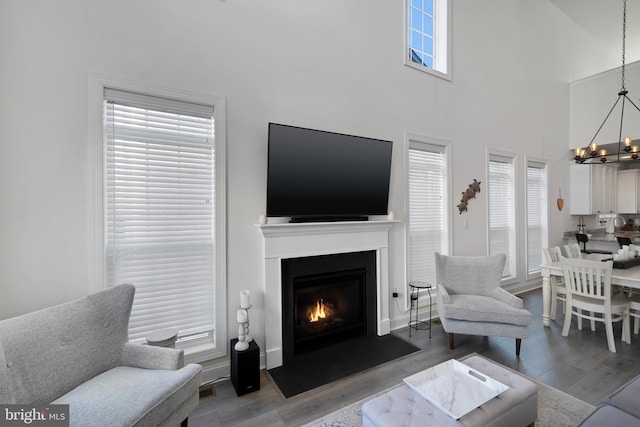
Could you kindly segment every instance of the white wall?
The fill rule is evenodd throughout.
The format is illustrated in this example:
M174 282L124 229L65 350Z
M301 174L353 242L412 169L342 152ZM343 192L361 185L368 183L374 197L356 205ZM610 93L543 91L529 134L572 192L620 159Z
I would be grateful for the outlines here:
M621 66L617 68L575 81L570 84L570 148L587 147L616 101L622 86ZM619 139L621 107L622 99L621 98L595 139L598 144L604 144L617 143ZM640 95L640 61L625 65L625 87L628 92L628 96L635 105L640 107L638 99ZM622 139L629 135L636 139L640 139L640 112L627 101L625 103Z
M268 121L394 140L391 207L398 219L405 219L403 134L407 130L453 141L453 195L459 194L475 178L483 182L483 191L464 214L453 213L453 249L456 254L486 254L486 149L491 148L516 153L522 167L525 155L551 160L551 201L555 202L557 186L566 187L566 142L568 138L568 82L583 58L571 58L580 32L549 1L509 0L455 0L453 12L453 83L403 66L403 1L339 0L192 0L180 2L165 0L5 0L0 3L0 265L0 320L86 294L89 289L89 164L87 142L87 73L94 72L227 98L228 243L228 306L237 307L240 288L252 290L252 328L260 344L264 335L256 319L262 318L260 236L254 225L265 207L266 141ZM402 287L405 281L405 226L395 226L391 236L391 285ZM551 204L551 244L557 244L568 219ZM229 335L235 335L234 311L229 309ZM524 191L519 191L518 208L524 211ZM524 243L523 223L519 224L520 244ZM520 167L519 189L524 188ZM392 317L400 316L393 304ZM471 227L462 228L466 218Z

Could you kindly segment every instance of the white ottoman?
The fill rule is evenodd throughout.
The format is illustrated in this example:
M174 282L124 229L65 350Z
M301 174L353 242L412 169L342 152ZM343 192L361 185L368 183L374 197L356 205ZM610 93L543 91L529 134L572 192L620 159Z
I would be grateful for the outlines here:
M496 427L533 426L537 416L537 386L531 381L480 356L471 356L461 362L486 375L508 386L508 390L457 420L450 417L405 385L400 386L365 403L362 408L363 420L363 427L375 427L462 426L470 427L489 426Z

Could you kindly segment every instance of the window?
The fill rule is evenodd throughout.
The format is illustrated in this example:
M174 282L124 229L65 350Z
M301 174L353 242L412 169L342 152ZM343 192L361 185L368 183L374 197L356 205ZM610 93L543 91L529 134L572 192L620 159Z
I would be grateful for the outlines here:
M542 249L547 247L548 223L548 217L547 212L548 208L547 195L547 171L546 164L541 161L527 160L526 195L527 193L527 254L526 258L527 268L527 273L529 276L541 273L540 266L542 263Z
M424 281L436 284L434 252L439 252L447 255L449 246L449 205L447 196L448 192L448 145L444 142L438 142L416 135L408 135L408 182L409 196L409 254L408 258L409 281Z
M406 0L405 57L405 64L418 69L450 80L450 31L451 23L450 0Z
M488 212L489 220L489 255L503 253L507 256L502 279L517 278L516 263L517 259L515 222L516 216L515 193L515 166L514 157L502 154L489 154Z
M93 76L93 102L100 105L102 121L90 125L96 135L94 143L96 178L94 220L94 280L106 287L127 283L135 284L136 290L129 326L129 340L140 343L152 332L167 328L178 329L178 347L185 348L187 355L203 359L225 354L226 334L224 299L224 250L224 205L224 162L224 127L219 125L224 112L224 102L219 98L210 98L170 91L157 95L153 87L134 86Z

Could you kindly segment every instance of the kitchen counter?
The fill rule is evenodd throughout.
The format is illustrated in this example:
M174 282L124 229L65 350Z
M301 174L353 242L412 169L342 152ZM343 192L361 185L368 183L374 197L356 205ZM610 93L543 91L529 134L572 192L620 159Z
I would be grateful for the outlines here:
M640 231L626 231L618 230L612 234L605 233L603 229L596 229L594 230L588 230L584 233L589 236L589 240L586 245L587 250L603 250L610 251L613 253L617 253L620 247L617 241L617 237L627 237L632 240L632 244L640 246ZM575 237L576 231L563 232L563 244L573 243L577 242ZM579 245L582 249L582 244Z
M625 231L619 230L612 234L605 233L603 229L598 229L594 230L587 230L585 234L589 235L589 242L613 242L617 243L617 237L627 237L631 239L633 243L640 243L640 231ZM562 236L566 239L571 239L575 240L576 231L571 231L569 232L564 232Z

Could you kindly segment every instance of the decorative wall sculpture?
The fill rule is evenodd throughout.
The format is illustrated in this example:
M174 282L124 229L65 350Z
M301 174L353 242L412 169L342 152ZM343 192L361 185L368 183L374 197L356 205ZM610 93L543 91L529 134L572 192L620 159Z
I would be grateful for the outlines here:
M461 201L457 206L460 214L468 210L468 204L470 199L476 198L476 193L480 193L480 186L481 182L473 178L473 181L463 193L462 191L462 197Z

